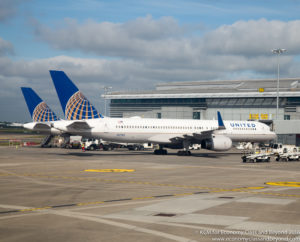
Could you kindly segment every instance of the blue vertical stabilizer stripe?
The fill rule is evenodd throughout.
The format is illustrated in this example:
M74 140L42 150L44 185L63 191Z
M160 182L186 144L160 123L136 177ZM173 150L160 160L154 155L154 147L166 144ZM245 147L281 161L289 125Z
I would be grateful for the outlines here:
M218 118L218 125L219 127L217 128L221 129L225 129L225 126L220 113L219 111L217 112Z
M64 114L65 114L65 111L67 103L73 94L77 92L79 90L63 71L50 70L50 74L57 92Z
M26 87L21 87L22 92L26 102L29 112L31 116L32 117L34 109L35 109L38 104L42 102L42 100L33 90L33 89Z

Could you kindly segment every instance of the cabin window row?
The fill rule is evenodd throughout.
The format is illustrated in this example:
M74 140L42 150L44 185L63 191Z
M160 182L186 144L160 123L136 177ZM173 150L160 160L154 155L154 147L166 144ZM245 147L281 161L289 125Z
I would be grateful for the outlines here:
M233 128L233 130L255 130L257 129L252 127L250 128Z
M209 129L213 129L213 127L200 127L184 126L148 126L132 125L116 125L116 128L133 128L138 129L136 128L151 129L189 129L200 130Z

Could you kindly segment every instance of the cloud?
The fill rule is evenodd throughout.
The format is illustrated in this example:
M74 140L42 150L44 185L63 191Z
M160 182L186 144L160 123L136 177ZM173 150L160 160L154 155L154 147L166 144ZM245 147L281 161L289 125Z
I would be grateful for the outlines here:
M269 21L265 19L235 22L231 25L224 25L212 31L207 32L200 36L194 33L194 29L187 26L183 27L172 17L164 17L156 20L149 16L124 23L98 22L89 20L81 24L71 19L65 20L58 29L35 23L35 31L37 38L57 49L67 51L76 50L85 53L91 53L98 56L120 58L128 60L138 60L150 68L185 70L210 68L214 71L219 68L225 71L242 71L258 67L254 71L266 73L270 71L269 63L273 64L274 57L270 50L274 48L285 48L289 51L284 54L290 57L285 60L290 62L293 55L300 55L300 31L300 21ZM257 65L262 59L266 61L264 67Z
M92 53L100 56L127 57L154 57L159 53L171 50L170 46L175 47L182 43L179 40L184 32L184 28L180 27L175 19L171 17L165 17L155 20L149 15L144 18L139 18L135 20L124 23L119 23L105 22L97 23L91 19L80 25L75 20L67 19L61 24L64 27L56 27L53 29L39 23L35 22L35 31L37 38L48 43L54 48L61 50L80 50L84 52Z
M229 54L249 56L267 55L271 53L271 49L278 48L284 48L288 49L288 53L294 55L300 55L300 33L298 30L300 27L300 20L285 22L275 20L273 21L269 21L265 19L259 19L261 20L239 21L231 25L224 25L204 36L202 45L203 45L208 53L213 53L223 55Z
M14 53L14 49L12 44L10 42L3 40L0 36L0 56L2 56L8 54L12 54Z
M112 86L114 90L122 90L153 89L156 83L172 81L189 81L240 78L269 78L276 77L276 58L271 52L271 48L285 48L289 51L280 57L281 69L281 76L288 77L300 77L299 63L295 57L299 54L300 37L296 29L300 28L300 21L283 22L279 21L268 21L264 19L253 21L239 21L231 25L225 25L199 36L193 33L192 29L180 26L172 17L166 17L155 20L150 15L125 23L97 22L90 20L80 24L73 20L67 20L58 28L51 28L39 23L35 23L36 37L57 49L68 51L78 50L84 53L93 53L94 58L77 58L64 55L41 59L27 60L13 60L3 54L0 58L0 80L2 87L0 94L0 110L8 103L12 104L11 116L17 112L20 117L28 117L28 113L19 88L24 85L32 87L58 114L62 114L49 73L50 69L64 70L69 76L98 109L103 111L103 102L100 98L102 87L107 85ZM0 39L0 53L8 53L12 48L8 42ZM22 103L16 103L16 99Z
M1 0L0 3L0 22L3 21L5 21L12 17L16 15L18 6L21 3L29 0Z
M208 32L202 37L194 35L192 29L181 27L173 17L164 17L156 20L149 16L126 22L127 23L97 22L89 20L82 24L77 23L75 20L69 19L65 20L61 25L62 27L52 29L46 26L40 24L36 24L35 29L36 36L41 40L46 42L56 49L65 50L79 50L83 52L92 53L101 56L107 56L131 58L181 59L194 58L204 53L214 55L241 55L249 57L254 56L271 54L271 49L280 47L288 49L290 54L296 55L300 54L300 32L298 31L300 27L300 20L286 22L280 21L269 21L265 19L235 22L231 25L224 25L212 31ZM186 31L191 31L187 36Z

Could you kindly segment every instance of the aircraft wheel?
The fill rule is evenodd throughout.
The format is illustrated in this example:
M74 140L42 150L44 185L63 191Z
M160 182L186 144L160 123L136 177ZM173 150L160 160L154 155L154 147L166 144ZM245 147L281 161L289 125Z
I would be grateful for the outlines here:
M191 152L190 151L186 151L180 150L182 151L178 151L177 154L179 156L191 156Z
M167 155L167 150L161 149L156 149L155 151L154 149L154 154L157 155Z

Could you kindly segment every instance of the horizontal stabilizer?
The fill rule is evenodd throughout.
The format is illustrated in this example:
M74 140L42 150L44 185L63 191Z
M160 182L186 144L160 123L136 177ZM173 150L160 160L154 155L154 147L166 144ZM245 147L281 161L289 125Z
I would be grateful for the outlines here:
M81 130L88 130L92 128L93 127L91 127L84 121L75 121L70 124L68 125L67 126L68 129Z
M33 128L41 130L43 129L46 130L50 130L51 128L52 127L48 124L42 123L36 123L35 127Z
M81 120L72 121L70 120L63 120L55 122L51 125L55 128L61 131L67 132L80 131L87 131L91 129L92 127L89 126L86 122L87 121Z
M31 122L32 123L27 123L23 125L24 128L32 130L41 131L49 131L51 129L51 125L48 123L49 124L45 123Z

